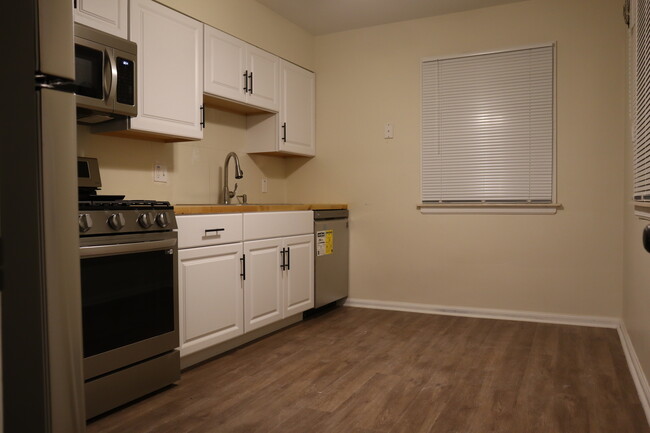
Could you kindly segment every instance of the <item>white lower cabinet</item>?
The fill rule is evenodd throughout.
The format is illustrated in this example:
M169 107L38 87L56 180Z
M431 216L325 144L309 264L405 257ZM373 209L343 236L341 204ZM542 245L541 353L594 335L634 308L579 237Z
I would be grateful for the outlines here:
M276 238L244 242L244 252L246 259L246 278L244 282L245 303L244 307L245 331L250 331L306 310L313 307L314 303L313 287L314 263L314 244L313 235L304 235L284 238Z
M186 355L244 334L243 305L243 295L241 275L243 270L242 257L242 243L231 244L179 250L179 288L180 298L179 303L181 330L181 355Z
M244 249L246 268L246 274L244 282L245 303L244 308L245 328L247 332L261 327L282 319L282 294L282 278L281 259L282 239L266 239L244 243Z
M314 258L313 215L311 211L273 212L264 213L178 216L179 262L179 315L181 342L181 356L188 355L305 311L314 306Z
M314 306L314 236L311 234L284 238L284 244L287 250L286 251L287 264L284 272L284 297L283 312L285 317L302 312Z

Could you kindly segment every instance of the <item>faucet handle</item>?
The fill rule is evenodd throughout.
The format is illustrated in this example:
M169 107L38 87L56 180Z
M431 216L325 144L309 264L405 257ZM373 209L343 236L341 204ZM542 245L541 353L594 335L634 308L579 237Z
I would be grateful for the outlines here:
M238 185L239 184L235 183L233 191L229 194L231 194L230 196L231 198L235 196L236 194L237 189Z

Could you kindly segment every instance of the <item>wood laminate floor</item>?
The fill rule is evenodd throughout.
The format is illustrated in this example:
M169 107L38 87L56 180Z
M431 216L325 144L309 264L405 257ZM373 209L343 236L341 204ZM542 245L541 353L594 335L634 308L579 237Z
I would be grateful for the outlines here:
M305 321L185 372L177 385L92 422L88 426L88 433L131 433L231 432L306 433L336 432L351 433L480 433L487 432L530 433L561 432L645 433L650 431L622 351L617 331L608 329L432 315L343 307Z

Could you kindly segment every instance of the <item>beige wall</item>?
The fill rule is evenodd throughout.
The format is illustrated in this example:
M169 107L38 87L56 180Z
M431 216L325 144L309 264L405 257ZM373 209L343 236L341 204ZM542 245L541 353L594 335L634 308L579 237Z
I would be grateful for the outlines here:
M620 2L609 0L533 0L520 3L316 37L314 54L317 76L317 157L309 161L288 161L288 200L349 202L351 210L351 296L355 298L586 315L620 316L622 311L623 257L623 148L625 92L625 31ZM419 67L421 58L494 50L557 41L557 143L558 199L565 207L555 215L421 215L415 208L419 201ZM383 124L389 121L394 124L395 140L383 140Z
M245 154L246 119L243 115L223 111L207 107L206 112L206 127L203 140L177 143L164 143L91 134L88 126L78 126L78 155L99 158L103 187L101 194L126 194L128 199L149 199L166 200L175 204L186 203L216 203L221 197L221 189L223 185L223 168L226 155L232 151L237 152L245 177L237 181L239 185L237 194L247 193L249 202L284 202L286 198L286 185L285 160L277 157ZM153 182L153 163L166 164L170 177L167 183ZM261 193L261 177L268 177L268 193ZM234 186L234 165L230 164L229 183L231 190Z
M159 2L182 12L212 26L308 69L313 69L313 37L306 31L278 15L266 7L253 0L158 0Z

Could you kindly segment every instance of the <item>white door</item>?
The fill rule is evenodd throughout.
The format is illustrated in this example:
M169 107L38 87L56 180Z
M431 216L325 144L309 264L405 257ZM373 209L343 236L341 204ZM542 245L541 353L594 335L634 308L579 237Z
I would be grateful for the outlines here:
M280 151L311 156L315 155L315 79L313 73L283 60L281 76L282 102L280 124Z
M182 356L230 339L243 334L243 292L241 275L242 271L241 261L243 250L241 243L179 250L179 317L181 340L181 352Z
M282 300L281 239L267 239L244 243L245 266L246 268L244 284L244 327L246 332L256 329L282 319Z
M126 39L128 36L128 0L116 0L112 1L102 0L77 0L73 1L74 7L74 20L77 22L110 34Z
M246 94L244 90L246 82L244 74L246 67L246 43L212 27L204 25L205 62L204 69L204 91L210 94L242 102L246 101Z
M131 129L157 134L193 139L200 139L203 135L201 124L201 109L203 95L203 24L151 0L131 0L130 29L130 39L138 45L138 62L137 66L138 86L138 116L131 119Z
M314 237L312 234L285 238L284 245L287 250L287 259L288 265L284 273L284 317L299 313L308 309L313 308L314 304Z
M249 90L248 97L248 103L260 107L277 112L279 108L279 98L280 94L279 90L280 80L280 59L276 56L258 48L248 45L248 71L250 75L250 79L248 83Z

